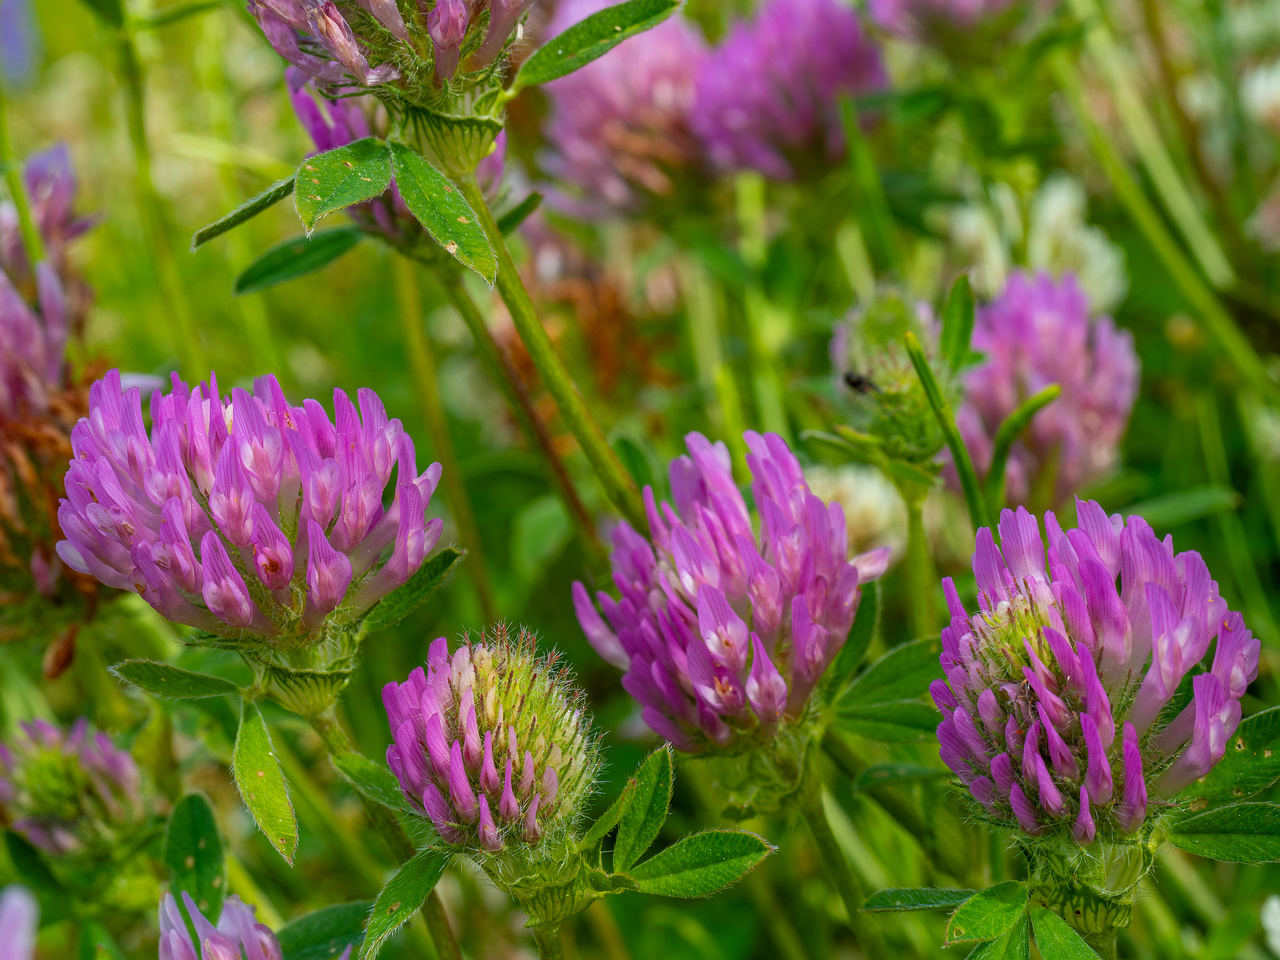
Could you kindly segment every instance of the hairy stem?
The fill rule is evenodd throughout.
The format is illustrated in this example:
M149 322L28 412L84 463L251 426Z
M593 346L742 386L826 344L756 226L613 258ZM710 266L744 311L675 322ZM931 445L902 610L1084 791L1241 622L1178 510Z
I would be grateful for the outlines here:
M801 793L800 812L811 832L817 852L828 880L836 889L844 903L850 925L864 954L869 957L888 956L878 931L871 929L861 908L864 898L860 885L832 830L823 805L821 782L811 775L809 788Z
M531 932L538 949L538 954L541 960L563 960L564 954L560 924L540 924L532 928Z
M403 332L423 416L427 423L435 453L442 466L442 479L451 511L468 554L466 570L476 589L484 621L494 621L498 615L497 603L489 574L480 533L469 496L461 474L440 393L435 361L429 341L424 332L421 301L414 265L407 259L397 256L394 260L396 291Z
M456 268L432 263L434 272L471 333L478 355L493 381L503 394L530 446L540 453L550 473L553 483L596 566L605 565L605 552L596 532L591 516L582 501L545 425L535 410L526 387L517 371L495 341L478 307L466 289Z
M604 433L570 375L543 325L474 175L470 174L459 181L462 192L478 217L498 259L497 288L511 315L516 329L544 383L556 402L562 417L582 448L614 506L638 529L647 530L647 524L636 484L608 444Z
M462 953L437 891L433 888L421 910L437 954L443 960L462 960ZM406 862L416 854L413 845L403 828L390 814L387 809L360 794L363 806L372 823L386 842L397 862ZM335 715L334 708L305 717L332 754L356 753L355 747Z

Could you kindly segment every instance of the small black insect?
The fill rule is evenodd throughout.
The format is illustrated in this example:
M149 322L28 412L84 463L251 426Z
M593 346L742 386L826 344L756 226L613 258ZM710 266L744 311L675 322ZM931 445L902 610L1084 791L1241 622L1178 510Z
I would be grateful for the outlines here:
M844 375L844 381L847 386L856 392L864 394L871 392L879 393L880 391L870 378L852 371L846 371Z

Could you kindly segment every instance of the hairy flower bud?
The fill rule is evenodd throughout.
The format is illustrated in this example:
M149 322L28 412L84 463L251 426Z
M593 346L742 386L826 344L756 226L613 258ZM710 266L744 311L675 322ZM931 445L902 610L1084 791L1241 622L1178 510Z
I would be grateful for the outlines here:
M792 179L802 158L819 154L838 155L845 146L835 107L840 96L863 93L885 86L886 76L879 51L860 26L854 8L837 0L768 0L752 22L735 24L725 39L699 66L691 123L712 161L723 168L755 169L774 179Z
M114 845L127 839L129 833L141 823L144 811L139 792L139 772L130 754L117 748L104 733L92 731L83 717L66 732L40 719L22 725L20 734L0 747L0 807L13 828L35 846L51 855L98 857L110 856Z
M1260 647L1237 613L1228 610L1199 553L1174 553L1171 540L1160 541L1141 517L1108 517L1097 503L1077 501L1078 527L1064 532L1051 511L1043 518L1048 537L1041 539L1036 518L1024 509L1003 511L999 526L1003 550L996 547L990 529L979 530L973 564L979 590L977 615L967 614L950 579L943 580L952 621L942 632L941 662L947 681L936 681L931 693L944 718L937 731L943 759L989 816L1034 837L1068 836L1081 845L1139 832L1154 801L1170 799L1222 759L1227 742L1241 719L1240 698L1257 674ZM1174 701L1178 688L1195 666L1207 658L1212 645L1211 667L1192 678L1189 702Z
M546 836L563 837L571 831L599 769L598 749L582 699L555 653L538 655L533 635L524 629L514 638L499 624L459 646L451 655L445 637L432 642L426 668L417 667L403 683L388 683L382 693L393 740L386 757L410 803L429 819L443 842L478 855L540 844Z
M219 396L216 376L192 390L174 375L170 394L151 394L151 436L144 431L139 389L122 390L119 374L114 370L90 389L90 414L71 432L74 452L58 517L67 538L58 544L58 553L70 567L113 586L135 591L167 618L231 639L260 639L312 646L339 630L415 574L440 536L442 520L426 520L425 509L440 477L439 463L418 474L413 443L371 389L358 391L359 412L345 392L335 391L336 426L315 400L291 407L273 376L258 379L254 395L237 387L227 399ZM397 483L390 506L383 509L383 494L394 469Z
M647 724L681 750L692 752L766 745L803 716L810 694L846 640L861 597L860 585L878 577L888 564L887 548L850 558L843 509L812 496L796 459L780 436L747 433L753 497L759 515L758 534L732 476L728 449L695 433L685 437L690 455L671 462L670 479L676 506L656 504L651 487L644 491L651 538L645 539L623 520L614 530L612 564L620 599L597 593L602 618L582 584L574 583L574 605L587 638L606 660L627 671L622 685L641 704Z
M1035 491L1044 490L1054 506L1112 468L1138 391L1139 363L1129 331L1117 330L1109 316L1090 319L1087 296L1070 273L1057 283L1043 272L1034 278L1014 273L1000 297L977 312L972 340L973 349L986 357L982 363L964 375L965 402L957 414L957 424L980 472L989 469L996 434L1001 423L1023 400L1055 382L1063 389L1059 397L1039 412L1011 450L1006 471L1006 489L1012 502L1024 502Z

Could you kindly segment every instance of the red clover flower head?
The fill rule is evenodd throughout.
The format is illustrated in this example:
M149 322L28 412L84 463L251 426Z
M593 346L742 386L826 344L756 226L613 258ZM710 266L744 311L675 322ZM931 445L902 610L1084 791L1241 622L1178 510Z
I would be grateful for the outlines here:
M838 97L883 88L887 76L876 44L864 34L852 6L837 0L768 0L751 22L738 23L699 67L691 123L712 161L720 167L754 169L773 179L786 180L796 176L794 161L817 142L832 156L843 150L843 138L836 110Z
M65 564L111 586L137 592L165 617L223 637L311 645L342 629L417 572L440 536L442 521L424 515L440 475L439 463L418 474L413 443L372 390L358 390L359 410L344 391L334 390L336 426L315 399L290 407L274 376L257 379L253 395L240 387L221 397L215 375L192 390L174 374L171 392L151 394L151 436L144 429L139 389L122 390L118 372L112 371L90 389L90 414L71 431L74 452L58 517L66 538L57 547ZM396 476L393 501L384 509L382 497L394 471Z
M555 654L537 655L532 634L524 630L514 639L501 624L465 641L450 655L448 643L442 636L431 644L426 669L419 667L402 683L388 683L382 694L394 743L387 749L387 761L411 804L429 819L443 842L473 853L499 853L507 849L539 845L548 836L564 837L581 813L599 768L598 748L582 698Z
M1193 550L1175 554L1171 537L1161 541L1141 517L1109 516L1094 502L1077 501L1078 527L1064 532L1052 512L1044 515L1045 538L1026 509L1004 510L998 528L1004 548L997 548L989 528L979 530L972 566L978 583L978 614L967 613L950 578L943 580L951 621L942 633L944 680L935 681L930 691L944 718L937 731L943 759L989 816L1034 837L1068 836L1081 846L1138 833L1158 802L1171 798L1219 762L1241 717L1240 699L1257 674L1260 646L1237 613L1228 610L1201 556ZM1177 694L1190 674L1190 698Z
M160 932L158 960L282 960L282 949L274 933L256 919L256 909L233 895L225 899L216 926L203 915L188 892L182 891L183 904L196 934L194 942L179 905L171 893L164 893L159 908L159 922ZM348 960L352 949L349 945L338 960Z
M139 770L130 754L116 747L105 733L92 731L82 717L67 732L41 719L22 724L20 733L0 747L0 807L11 826L34 846L53 856L109 855L116 842L142 821L143 807L139 792Z
M798 462L781 436L746 433L759 531L755 532L743 497L734 483L727 448L694 432L686 437L689 454L672 461L669 480L676 506L655 503L652 487L643 491L651 536L646 539L623 520L613 531L612 575L621 599L598 592L596 608L582 583L574 583L573 596L578 618L588 639L603 658L626 671L622 686L640 703L646 724L678 748L690 752L738 748L770 740L803 715L810 695L848 636L861 596L860 585L881 576L889 560L887 547L849 559L845 518L839 504L825 504L811 493Z
M964 376L965 402L957 415L957 424L980 472L989 468L995 436L1001 423L1022 401L1052 383L1060 384L1063 393L1035 416L1029 429L1012 449L1006 472L1007 493L1013 502L1025 502L1037 492L1050 505L1056 505L1112 468L1139 389L1139 364L1130 332L1117 329L1109 316L1090 319L1087 296L1070 273L1057 282L1045 272L1032 277L1021 273L1012 275L1000 297L977 311L971 346L987 358Z
M696 26L677 14L652 30L631 38L609 54L545 86L551 109L545 133L553 151L545 165L550 172L579 191L583 199L573 204L596 216L639 204L641 192L664 197L673 193L672 173L697 162L700 152L688 126L696 73L708 49ZM605 0L570 0L560 3L546 31L552 36L609 5Z

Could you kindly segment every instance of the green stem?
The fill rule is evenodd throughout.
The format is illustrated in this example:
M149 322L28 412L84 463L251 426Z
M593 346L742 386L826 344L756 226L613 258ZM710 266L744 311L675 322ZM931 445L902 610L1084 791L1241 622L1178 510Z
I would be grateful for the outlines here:
M909 331L905 336L905 346L950 450L960 480L971 522L975 530L990 525L986 510L986 504L969 453L956 425L954 415L939 386L917 337Z
M531 928L531 932L538 949L538 954L541 960L564 960L564 955L560 924L541 924Z
M479 309L465 287L458 269L451 266L442 266L433 261L428 263L471 332L478 355L494 383L503 394L531 448L539 452L550 473L554 485L592 558L594 566L601 567L606 563L605 553L590 515L578 494L576 487L555 447L549 432L534 408L527 389L519 374L495 341Z
M876 236L882 254L889 267L905 280L905 259L898 238L882 180L869 145L863 133L856 105L850 98L843 98L840 104L840 113L854 175L857 182L864 210Z
M175 349L188 375L205 373L204 363L180 277L166 235L166 220L161 199L155 189L151 171L151 156L146 126L145 89L141 64L133 35L128 28L120 28L118 42L121 76L125 92L127 122L135 162L136 188L144 233L165 303L173 323L176 336Z
M424 332L420 294L414 265L406 258L395 256L393 262L398 303L404 337L424 418L427 423L435 452L442 466L442 483L461 538L469 553L466 569L477 591L483 619L489 623L498 617L498 608L487 566L481 536L457 459L440 393L435 361L429 341Z
M1111 140L1103 134L1093 119L1073 64L1062 54L1055 54L1053 64L1058 82L1069 102L1092 151L1108 177L1117 196L1164 266L1170 278L1201 319L1211 336L1248 383L1260 394L1273 403L1280 399L1280 390L1271 379L1259 355L1171 236L1162 219L1122 160Z
M812 834L816 849L827 877L844 902L850 925L864 954L869 957L888 955L878 931L872 930L860 908L864 899L860 885L832 830L823 805L821 781L815 776L810 776L808 788L801 793L800 812Z
M928 491L917 486L907 490L907 484L900 484L899 488L907 507L908 521L908 540L904 566L908 584L907 597L909 620L913 638L919 639L933 636L938 631L937 608L935 597L937 581L923 523L923 504Z
M1118 954L1118 931L1114 929L1104 931L1082 934L1082 938L1095 953L1104 960L1117 960Z
M768 300L758 275L764 266L767 252L767 238L765 226L765 180L758 172L748 171L737 174L734 182L739 234L739 246L743 259L754 274L744 290L744 310L756 408L760 423L766 431L777 433L790 440L782 387L775 361L778 349L787 338L787 324Z
M0 165L4 166L6 182L10 196L18 215L21 239L30 265L34 272L34 265L45 258L42 238L32 216L23 176L23 166L17 157L8 133L6 111L6 97L0 92Z
M744 881L747 892L765 924L781 960L809 960L809 956L790 918L778 900L772 885L766 876L758 869L750 872Z
M609 445L602 430L570 375L543 325L474 175L470 174L458 181L462 192L478 217L498 259L497 288L511 315L516 329L544 383L556 402L562 417L582 448L614 506L639 530L647 530L647 523L636 484Z
M440 960L462 960L461 950L439 897L438 891L433 888L421 910L436 952ZM385 807L361 795L361 800L367 815L387 844L397 861L403 863L412 858L416 852L411 841L400 824L393 818ZM357 752L331 706L327 711L305 717L332 755Z

